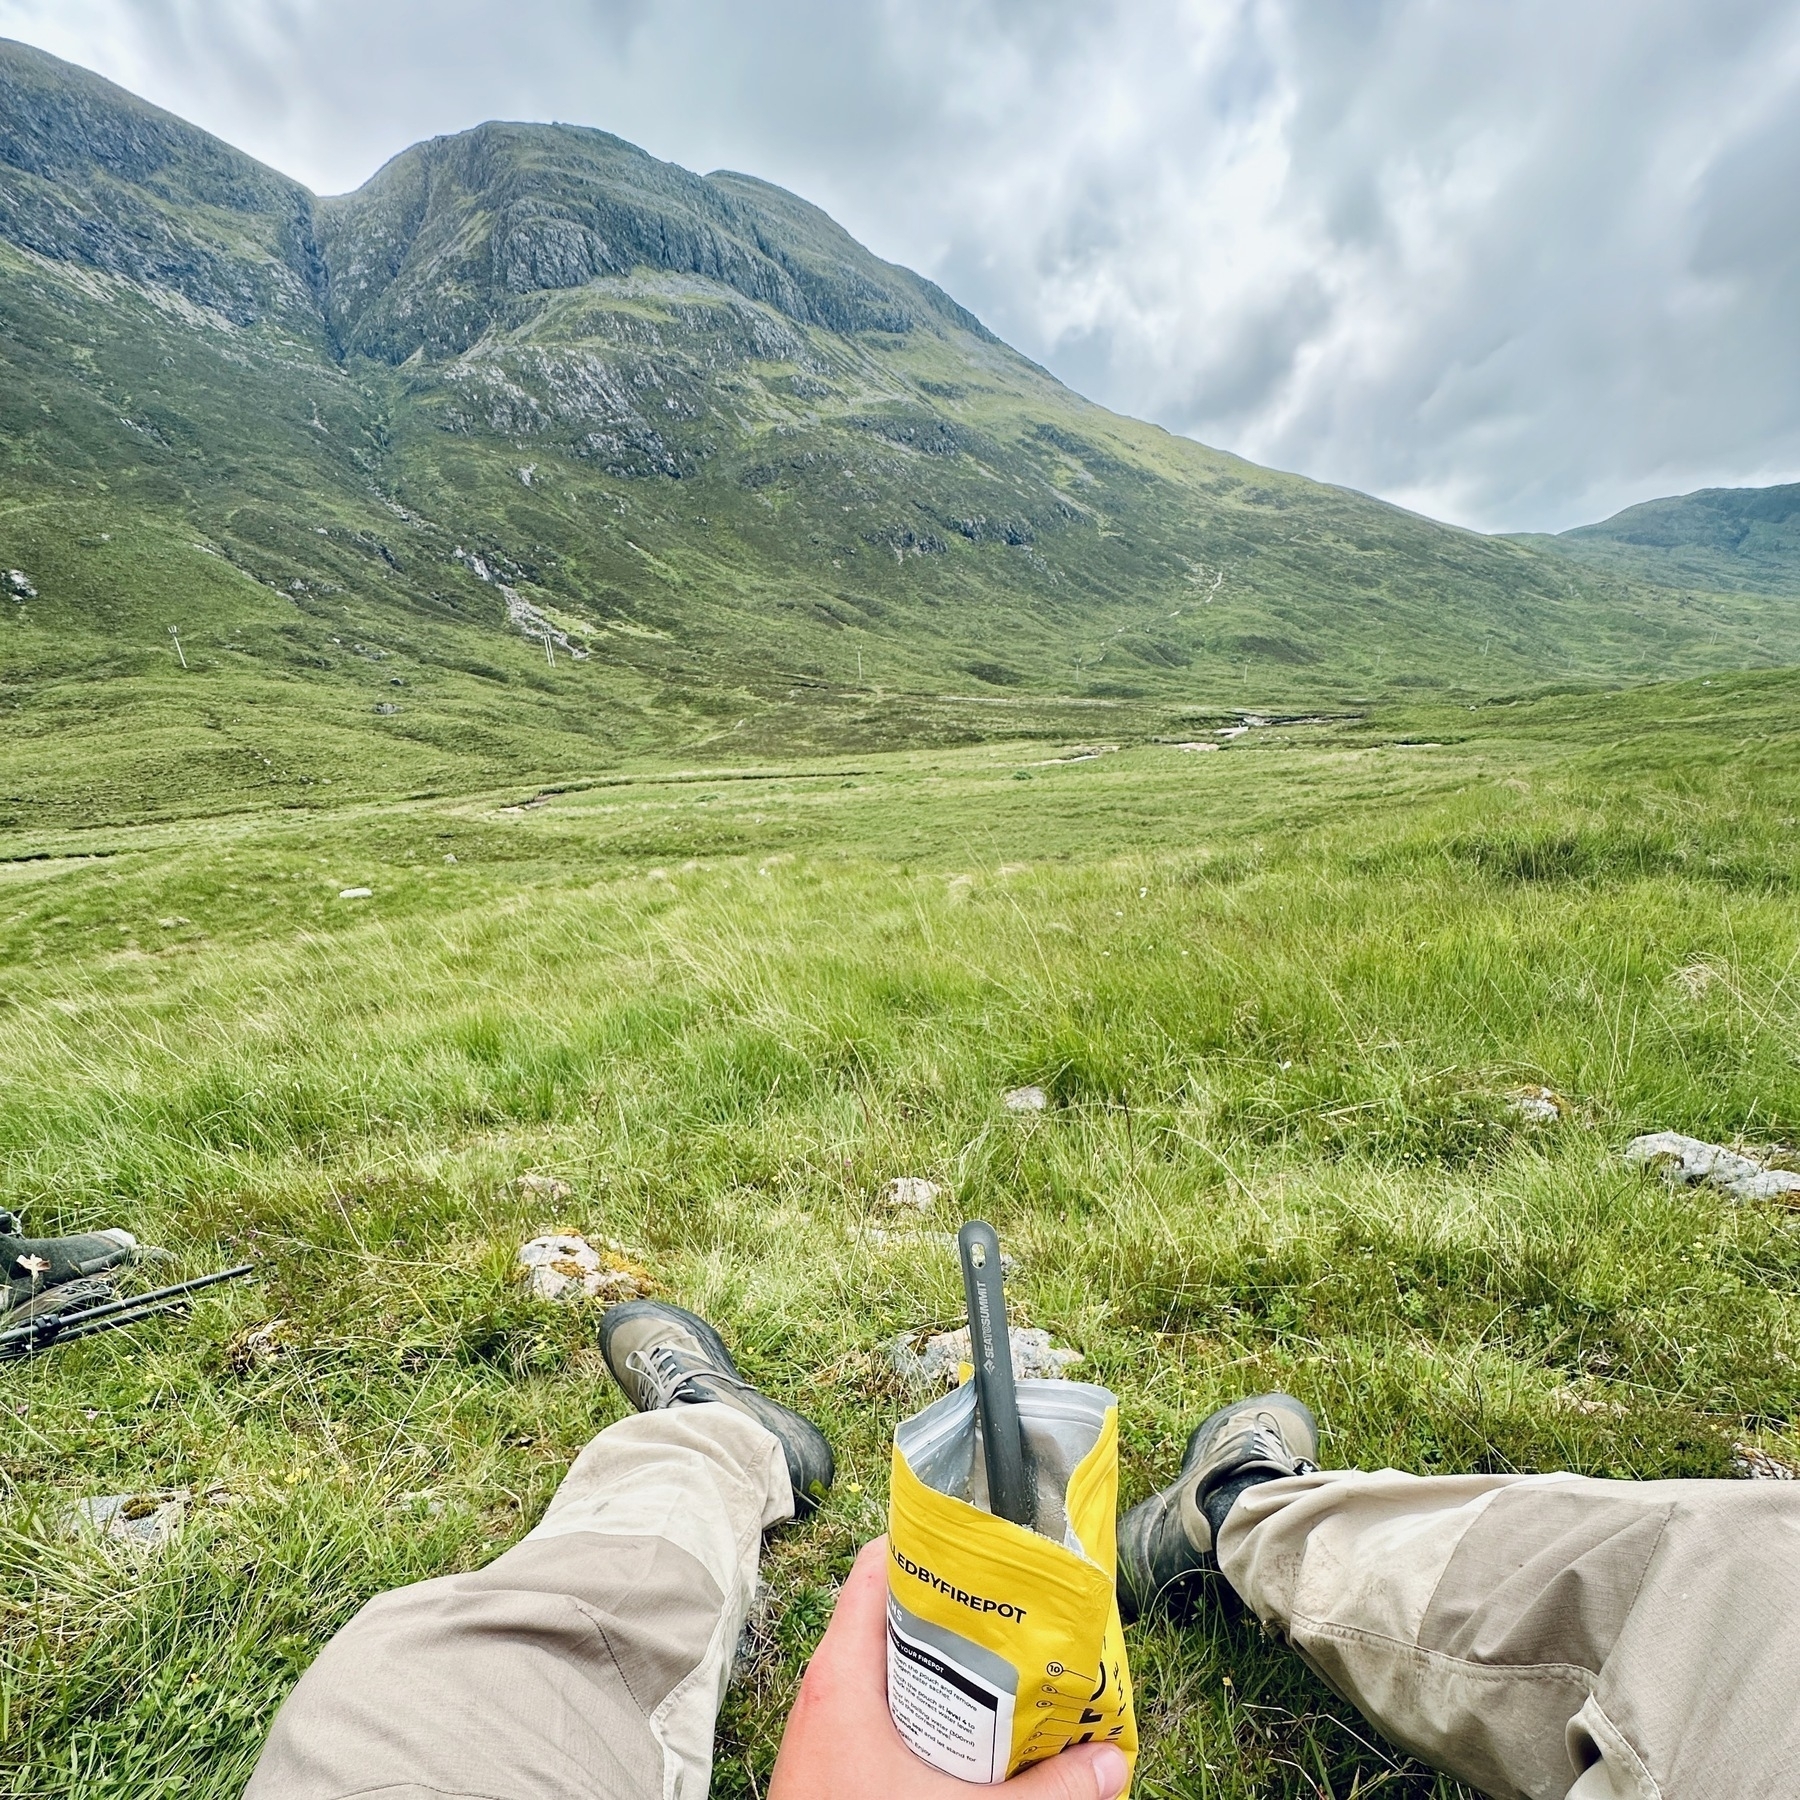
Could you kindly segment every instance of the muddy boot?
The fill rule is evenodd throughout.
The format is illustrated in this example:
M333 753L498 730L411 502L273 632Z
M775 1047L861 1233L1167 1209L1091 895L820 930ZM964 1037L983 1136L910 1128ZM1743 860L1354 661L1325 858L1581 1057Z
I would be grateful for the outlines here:
M747 1415L774 1434L784 1450L799 1515L813 1509L831 1485L835 1472L832 1452L820 1429L802 1416L768 1398L741 1377L721 1337L709 1323L684 1309L657 1300L626 1301L607 1310L601 1321L600 1342L606 1364L635 1408L641 1412L677 1405L718 1402Z
M77 1282L88 1284L97 1298L105 1299L105 1283L94 1283L92 1278L139 1259L138 1241L127 1231L115 1229L55 1238L30 1238L23 1235L16 1215L0 1211L0 1328L25 1321L30 1315L65 1309L70 1298L55 1291Z
M1234 1403L1212 1414L1191 1435L1177 1480L1130 1511L1118 1526L1118 1589L1121 1617L1128 1623L1158 1603L1178 1614L1191 1603L1204 1575L1217 1568L1212 1553L1215 1532L1240 1493L1259 1482L1311 1472L1317 1468L1318 1436L1315 1418L1303 1402L1275 1392Z

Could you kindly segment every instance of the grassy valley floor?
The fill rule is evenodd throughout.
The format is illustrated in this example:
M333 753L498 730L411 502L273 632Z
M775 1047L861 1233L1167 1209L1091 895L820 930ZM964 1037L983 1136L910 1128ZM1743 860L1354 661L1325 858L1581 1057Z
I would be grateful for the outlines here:
M562 1225L632 1245L668 1293L717 1319L756 1379L821 1416L840 1454L840 1486L817 1520L776 1537L765 1564L773 1591L725 1710L715 1793L761 1794L794 1684L856 1545L882 1527L890 1428L916 1405L881 1353L902 1328L960 1320L954 1259L931 1234L986 1215L1018 1257L1014 1301L1123 1398L1127 1502L1168 1477L1192 1422L1228 1396L1282 1384L1320 1410L1329 1461L1429 1470L1573 1468L1609 1476L1731 1476L1747 1449L1798 1462L1800 1214L1666 1187L1620 1162L1629 1136L1665 1126L1780 1151L1800 1144L1799 680L1772 675L1250 731L1207 753L1165 745L991 744L760 767L646 770L571 788L11 835L0 877L0 1197L41 1233L116 1223L175 1250L179 1275L253 1257L259 1279L203 1298L192 1317L80 1343L0 1374L7 1443L0 1549L0 1787L19 1796L235 1796L282 1696L330 1632L379 1589L489 1559L531 1523L575 1449L620 1410L584 1311L524 1300L510 1273L523 1238ZM1149 1797L1454 1793L1370 1734L1278 1647L1225 1616L1133 1630ZM66 1535L62 1518L79 1496L182 1486L197 1496L183 1532L151 1556ZM876 1196L896 1174L929 1175L951 1192L932 1219L885 1216ZM1546 1086L1567 1103L1556 1123L1522 1119L1511 1096ZM1000 1094L1028 1081L1050 1094L1042 1115L1008 1115ZM528 1171L568 1183L566 1202L520 1190Z

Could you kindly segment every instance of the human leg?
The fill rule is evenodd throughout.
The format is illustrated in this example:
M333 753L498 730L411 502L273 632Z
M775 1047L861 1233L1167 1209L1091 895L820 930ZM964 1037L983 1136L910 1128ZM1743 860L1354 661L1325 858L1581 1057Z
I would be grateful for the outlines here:
M623 1333L616 1371L642 1413L607 1428L581 1452L534 1531L484 1569L427 1582L377 1597L330 1643L281 1708L245 1800L502 1800L702 1800L709 1782L714 1721L753 1588L762 1531L794 1514L797 1471L811 1485L830 1482L830 1455L813 1427L748 1388L690 1334L678 1309L666 1308ZM685 1358L680 1380L646 1384L625 1358L664 1368Z
M1489 1794L1544 1800L1665 1800L1787 1791L1800 1742L1800 1495L1787 1485L1725 1482L1609 1482L1566 1475L1417 1477L1392 1471L1283 1474L1264 1466L1245 1487L1220 1467L1188 1470L1189 1489L1212 1483L1212 1515L1189 1535L1217 1540L1217 1566L1236 1593L1393 1741ZM1122 1577L1129 1544L1156 1543L1140 1528L1120 1531ZM1179 1512L1181 1482L1151 1503Z
M1389 1471L1321 1473L1249 1488L1225 1520L1218 1544L1220 1571L1252 1608L1398 1744L1491 1794L1577 1800L1666 1800L1788 1792L1800 1762L1800 1495L1785 1484L1717 1481L1613 1482L1563 1475L1422 1478Z

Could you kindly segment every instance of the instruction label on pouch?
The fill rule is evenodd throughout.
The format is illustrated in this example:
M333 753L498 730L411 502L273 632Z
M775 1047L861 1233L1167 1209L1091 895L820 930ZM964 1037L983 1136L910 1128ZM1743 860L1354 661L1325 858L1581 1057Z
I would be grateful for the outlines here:
M937 1769L968 1782L990 1784L1004 1780L1011 1753L1016 1693L998 1685L997 1658L979 1646L913 1618L890 1598L888 1609L888 1704L897 1729L912 1751ZM986 1677L974 1665L987 1665Z

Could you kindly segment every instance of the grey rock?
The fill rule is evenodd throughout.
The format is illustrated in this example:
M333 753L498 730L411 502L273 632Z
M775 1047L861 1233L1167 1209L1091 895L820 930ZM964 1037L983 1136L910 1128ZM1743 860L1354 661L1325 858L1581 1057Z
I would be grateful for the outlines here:
M392 160L356 193L318 204L323 252L331 270L334 324L348 348L398 363L420 347L432 358L461 354L533 296L646 273L702 277L798 324L845 331L907 332L923 320L988 335L978 322L932 284L872 257L815 208L761 181L725 172L704 178L658 160L604 132L577 127L489 123L465 133L415 145Z
M654 1288L646 1270L623 1246L604 1239L598 1246L576 1233L556 1233L533 1239L521 1247L517 1261L532 1295L568 1304L591 1298L609 1304L645 1297Z
M206 133L87 72L20 44L0 44L0 180L0 235L36 254L178 296L225 326L246 326L274 315L321 324L325 273L315 237L315 200L305 189ZM206 209L213 226L196 226L192 209Z
M943 1196L944 1190L940 1185L926 1178L917 1176L897 1176L885 1183L878 1196L880 1204L894 1211L909 1210L928 1213Z
M1527 1123L1540 1124L1556 1123L1566 1115L1569 1107L1562 1097L1549 1088L1531 1087L1517 1090L1508 1096L1509 1108L1517 1118Z
M228 331L274 318L345 351L399 363L421 348L432 359L455 357L515 324L534 296L647 275L718 284L755 310L773 308L780 330L907 333L922 324L994 341L979 321L930 282L873 256L818 209L772 185L727 171L702 178L600 131L575 126L492 123L404 150L355 193L322 200L221 141L84 70L18 43L0 45L0 237L35 255L178 297Z
M156 1548L168 1542L182 1526L192 1494L186 1488L135 1494L127 1493L86 1497L76 1502L67 1516L71 1530L90 1531L108 1540L128 1543L141 1548Z
M1800 1480L1800 1472L1790 1465L1775 1458L1756 1446L1736 1444L1732 1464L1733 1473L1742 1479L1789 1481Z
M927 1327L901 1333L889 1342L886 1353L890 1367L904 1380L922 1386L954 1387L961 1365L971 1360L971 1338L967 1326L949 1332L933 1333ZM1067 1369L1083 1360L1079 1352L1053 1345L1048 1332L1038 1328L1018 1328L1009 1332L1014 1379L1067 1379Z
M1800 1192L1800 1174L1783 1170L1765 1170L1730 1184L1730 1191L1742 1200L1772 1200Z
M1684 1185L1709 1185L1725 1191L1738 1200L1769 1200L1800 1191L1800 1173L1769 1169L1763 1162L1749 1155L1674 1132L1661 1132L1638 1136L1625 1149L1626 1160L1644 1167L1661 1169L1672 1181Z
M1026 1085L1009 1090L1003 1096L1002 1103L1006 1110L1015 1113L1035 1113L1044 1111L1048 1104L1047 1094L1042 1088L1034 1085Z

